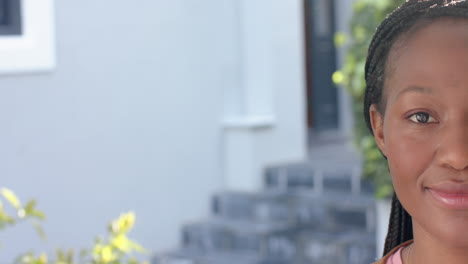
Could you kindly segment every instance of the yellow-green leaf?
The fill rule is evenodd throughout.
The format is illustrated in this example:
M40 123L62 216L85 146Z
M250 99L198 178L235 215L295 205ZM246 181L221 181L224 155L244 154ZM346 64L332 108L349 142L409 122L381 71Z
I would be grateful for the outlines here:
M133 227L135 222L135 217L136 219L135 213L131 212L123 214L119 217L119 218L111 223L111 232L115 234L120 234L129 232Z
M115 260L115 255L112 251L111 247L110 246L105 246L101 252L101 260L105 263L110 262L114 260Z
M36 210L34 210L30 212L29 215L32 216L33 216L41 220L45 220L45 214L43 212Z
M144 247L137 243L131 240L129 240L129 244L133 250L134 250L140 253L147 253L147 251Z
M346 44L347 40L346 34L341 32L339 32L334 35L334 42L335 46L340 47L344 46Z
M35 200L31 200L28 202L27 203L24 208L26 214L30 214L35 208L36 204L36 201Z
M11 205L17 209L19 209L21 208L21 204L14 192L6 188L2 188L1 190L0 188L0 193Z
M340 71L337 71L333 73L332 77L332 81L336 84L342 84L345 78L344 73Z
M39 236L42 240L45 240L46 239L46 235L42 227L37 223L33 222L32 224Z
M123 252L128 253L132 250L131 249L128 238L125 235L121 234L112 239L111 244L118 249Z

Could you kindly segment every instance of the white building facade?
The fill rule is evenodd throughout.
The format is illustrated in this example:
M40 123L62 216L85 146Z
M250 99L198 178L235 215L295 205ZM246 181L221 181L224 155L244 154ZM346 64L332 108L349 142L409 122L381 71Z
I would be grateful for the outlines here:
M263 169L268 165L299 161L307 157L307 118L304 2L300 0L170 0L145 0L132 3L108 0L54 1L56 68L46 73L9 73L0 76L0 187L11 188L23 199L35 198L47 217L44 227L48 237L46 242L41 241L26 223L1 233L0 263L9 263L18 254L30 250L51 252L56 248L90 248L96 235L105 234L108 221L129 210L136 211L138 224L130 235L153 253L178 246L180 226L190 220L208 216L210 198L214 192L225 189L253 191L260 188ZM340 90L337 95L340 108L339 133L349 134L352 129L348 95ZM351 1L336 0L337 30L346 30ZM343 54L338 54L339 63Z

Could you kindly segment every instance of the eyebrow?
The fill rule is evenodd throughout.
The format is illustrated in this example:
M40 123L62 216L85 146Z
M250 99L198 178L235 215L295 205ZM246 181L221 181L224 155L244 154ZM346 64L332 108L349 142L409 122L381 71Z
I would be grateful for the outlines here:
M414 92L426 94L433 95L434 93L432 89L427 87L415 86L409 86L398 93L397 97L399 97L404 94L410 92Z

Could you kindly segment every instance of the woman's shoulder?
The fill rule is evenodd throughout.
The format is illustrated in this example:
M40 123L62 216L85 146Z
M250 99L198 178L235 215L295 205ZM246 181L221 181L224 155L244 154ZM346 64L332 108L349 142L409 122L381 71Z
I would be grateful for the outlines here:
M414 242L411 240L409 241L407 241L398 246L393 249L387 254L379 260L373 263L374 264L386 264L389 258L394 254L401 248L405 247Z

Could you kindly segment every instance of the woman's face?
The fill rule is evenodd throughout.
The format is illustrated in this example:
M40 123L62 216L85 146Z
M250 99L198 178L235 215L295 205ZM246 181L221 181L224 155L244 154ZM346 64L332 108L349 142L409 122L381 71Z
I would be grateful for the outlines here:
M371 106L371 119L377 144L388 159L389 166L396 193L405 208L413 218L415 239L418 236L445 242L453 246L468 246L468 20L443 19L433 23L407 36L400 47L391 53L389 59L389 73L385 82L384 95L386 102L384 117L376 110L375 106Z

